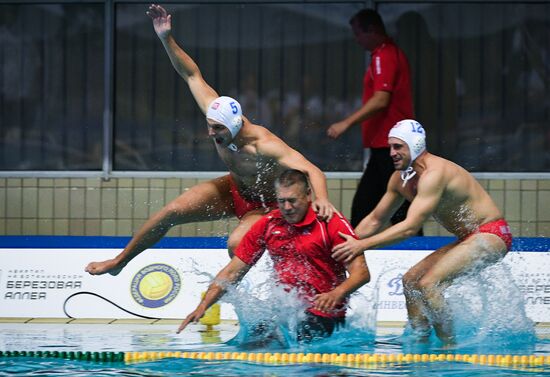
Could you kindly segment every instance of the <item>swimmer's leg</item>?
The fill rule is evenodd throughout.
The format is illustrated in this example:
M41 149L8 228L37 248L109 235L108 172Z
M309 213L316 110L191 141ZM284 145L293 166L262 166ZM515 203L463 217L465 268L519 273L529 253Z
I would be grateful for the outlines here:
M454 343L454 334L452 315L442 293L457 277L481 269L502 259L507 251L504 241L492 234L478 233L460 242L456 242L443 248L443 254L419 280L418 286L429 309L437 336L446 343Z
M266 209L260 208L248 212L241 218L239 223L229 236L227 244L229 255L232 259L234 251L237 247L241 240L251 227L256 222L262 217L266 214Z
M419 291L414 289L406 289L404 292L409 323L413 332L413 335L418 338L419 341L426 342L430 336L431 330L431 325L429 319L426 314L427 310Z
M116 258L101 262L92 262L85 269L91 274L102 274L108 272L115 275L132 259L144 250L156 244L173 226L187 223L203 221L211 221L227 217L233 216L232 198L230 192L230 182L229 175L221 177L204 182L190 188L168 204L146 221L144 225L138 230L123 251Z
M403 277L403 285L409 323L415 336L422 341L427 341L430 335L432 326L430 316L431 312L420 285L420 281L429 270L434 265L443 257L445 253L456 244L452 243L437 250L423 259L411 268Z

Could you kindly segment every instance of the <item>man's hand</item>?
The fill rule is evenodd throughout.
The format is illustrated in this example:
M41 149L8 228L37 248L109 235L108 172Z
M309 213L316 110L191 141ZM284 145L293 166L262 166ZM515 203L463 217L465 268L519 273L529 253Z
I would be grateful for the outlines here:
M85 271L92 275L101 275L107 273L109 273L114 276L118 275L122 269L123 269L124 265L120 265L116 259L110 259L100 262L91 262L86 266Z
M337 245L332 249L332 257L336 260L342 262L346 264L350 262L358 255L363 253L364 249L361 245L361 241L356 239L352 236L339 232L339 235L346 240L345 242Z
M150 16L153 22L154 29L159 38L162 39L166 37L170 34L171 30L171 17L161 5L151 4L148 11L145 13Z
M326 199L316 199L312 204L312 208L316 213L318 218L323 221L330 221L333 215L336 211L335 207Z
M333 290L332 291L315 295L313 298L313 308L322 312L329 313L335 309L337 305L341 304L344 300L343 296Z
M346 121L342 121L332 124L327 130L327 136L333 139L336 139L342 135L350 126Z
M205 310L200 307L198 307L184 319L181 324L177 330L177 334L178 334L185 329L190 322L192 322L197 323L204 314Z

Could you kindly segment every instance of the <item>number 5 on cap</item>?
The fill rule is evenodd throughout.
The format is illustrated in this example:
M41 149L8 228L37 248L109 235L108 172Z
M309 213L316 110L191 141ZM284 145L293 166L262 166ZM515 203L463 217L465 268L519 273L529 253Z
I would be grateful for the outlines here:
M232 109L233 114L237 114L238 112L238 108L235 102L230 102L230 106Z

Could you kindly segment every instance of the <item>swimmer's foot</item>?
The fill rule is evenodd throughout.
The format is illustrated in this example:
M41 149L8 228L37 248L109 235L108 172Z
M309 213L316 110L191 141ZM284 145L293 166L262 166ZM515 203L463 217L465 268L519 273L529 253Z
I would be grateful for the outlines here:
M445 350L453 349L456 345L456 337L454 336L449 336L443 337L439 336L440 340L444 343L442 347L441 348Z
M420 343L424 344L429 343L429 339L432 331L432 327L420 327L412 328L411 326L411 334L415 339L418 343Z
M456 344L456 337L450 322L439 324L434 324L434 328L437 336L442 342L445 346L452 347Z
M118 275L126 264L120 265L113 259L112 259L101 262L91 262L86 266L85 271L92 275L100 275L108 273L114 276Z

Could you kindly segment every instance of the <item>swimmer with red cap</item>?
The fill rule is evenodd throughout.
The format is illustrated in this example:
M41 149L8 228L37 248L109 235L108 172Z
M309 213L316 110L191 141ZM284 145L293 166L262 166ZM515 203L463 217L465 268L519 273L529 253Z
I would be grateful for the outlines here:
M426 149L426 133L421 124L414 120L407 119L399 122L390 130L388 137L390 152L396 171L390 178L386 192L374 210L359 223L355 230L360 240L341 234L347 241L333 248L333 257L340 261L349 261L366 250L379 248L402 241L416 234L420 228L431 216L447 230L457 236L457 240L436 250L411 268L402 278L410 325L418 337L426 338L433 328L440 339L448 343L454 343L454 333L452 316L443 296L443 290L453 283L456 278L501 261L511 247L512 237L509 227L500 210L490 196L469 172L455 163L430 153ZM406 219L390 227L386 227L394 211L398 209L405 199L411 202Z
M265 214L276 207L274 181L283 170L296 169L306 174L313 190L314 197L312 207L320 220L329 221L335 211L334 207L329 201L325 175L321 170L267 129L252 123L243 115L239 102L232 98L219 95L204 79L198 66L192 59L175 41L171 32L171 17L162 6L152 4L147 13L152 20L155 31L163 45L175 69L186 82L201 111L205 114L208 134L213 141L217 153L229 170L228 174L199 184L188 189L151 217L135 234L123 251L113 258L104 261L89 263L85 270L93 275L108 273L117 274L127 263L144 250L154 245L175 225L234 217L239 218L239 224L229 235L227 244L230 254L250 227Z

